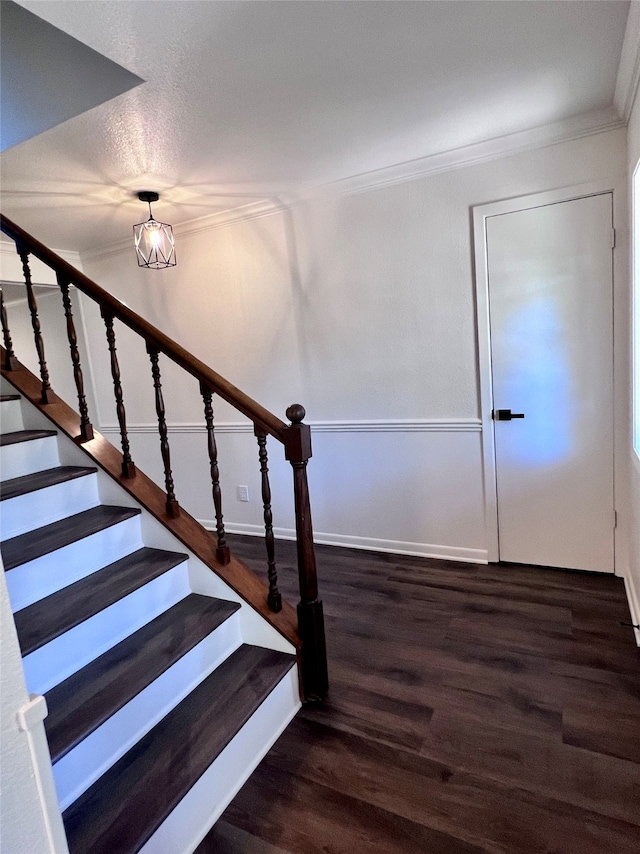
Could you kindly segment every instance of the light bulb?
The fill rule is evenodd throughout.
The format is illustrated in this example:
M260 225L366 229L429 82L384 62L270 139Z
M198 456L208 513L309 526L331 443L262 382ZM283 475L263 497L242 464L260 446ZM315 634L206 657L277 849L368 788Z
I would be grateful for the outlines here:
M150 242L153 249L157 250L161 247L162 243L162 235L161 230L158 226L153 226L150 230Z

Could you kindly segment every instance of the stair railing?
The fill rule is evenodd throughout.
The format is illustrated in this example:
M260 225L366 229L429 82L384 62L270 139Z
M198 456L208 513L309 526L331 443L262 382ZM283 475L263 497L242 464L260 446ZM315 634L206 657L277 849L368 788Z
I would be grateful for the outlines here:
M89 415L69 289L72 285L98 304L105 326L122 452L122 477L129 480L136 477L127 430L126 413L117 354L114 320L119 320L144 340L150 360L165 482L167 516L176 519L181 511L175 493L159 360L160 352L197 380L203 400L217 538L216 559L222 567L231 559L224 528L212 399L215 393L252 421L257 439L262 491L268 582L267 604L274 613L282 610L282 598L278 588L266 443L269 435L283 445L285 457L292 465L300 599L297 608L302 695L308 701L322 700L327 694L328 684L323 608L319 599L306 467L311 455L310 426L303 423L306 410L299 404L292 405L285 411L290 423L285 423L72 266L7 218L0 215L0 230L13 240L22 265L41 382L40 403L44 406L55 401L50 381L29 260L31 254L53 270L61 292L69 347L80 415L79 434L76 439L80 444L91 441L94 435ZM3 371L11 372L21 367L15 355L5 307L0 294L0 309L4 346Z

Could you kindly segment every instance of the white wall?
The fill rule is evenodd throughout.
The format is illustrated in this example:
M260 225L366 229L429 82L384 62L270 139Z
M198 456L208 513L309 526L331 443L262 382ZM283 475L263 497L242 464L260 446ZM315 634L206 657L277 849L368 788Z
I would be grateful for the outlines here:
M0 850L6 854L61 854L68 851L56 798L42 718L46 711L44 697L34 698L31 702L26 690L18 641L9 603L3 568L0 561L0 637L1 649L0 734L2 777L2 792L0 798Z
M290 402L303 402L314 430L314 457L309 466L315 532L321 541L476 560L486 558L470 215L471 207L500 199L597 181L613 189L621 240L616 253L626 261L626 131L618 130L502 157L495 160L376 189L319 197L271 215L180 235L177 268L160 272L136 269L132 248L83 260L85 272L281 417ZM205 440L195 425L201 423L201 406L195 386L166 370L165 391L179 499L199 519L212 519ZM255 444L248 427L224 405L218 407L220 456L225 494L225 517L230 529L258 532L261 520L257 464L241 453ZM137 463L161 480L148 360L142 348L125 329L118 333L123 379ZM272 442L275 523L281 535L293 528L288 469ZM103 326L94 309L84 306L100 401L113 397L104 357ZM628 283L624 272L616 277L618 364L628 364ZM626 556L624 536L629 526L627 453L617 461L619 554ZM617 376L618 447L628 447L628 368ZM113 409L101 402L98 420L102 428L116 425ZM249 484L252 502L240 505L234 496L236 484Z
M636 625L640 623L640 461L632 448L630 454L631 508L631 524L629 570L626 580L633 621ZM636 95L635 103L628 126L628 179L630 188L633 173L640 159L640 98ZM638 275L638 262L640 258L640 245L635 247L636 257L636 275ZM636 640L640 646L640 631L636 631ZM636 206L636 217L640 214ZM640 330L636 330L636 335L640 335ZM636 205L640 202L637 198Z
M72 363L68 346L65 316L60 291L53 289L49 292L38 294L37 299L38 312L45 349L45 355L51 386L55 392L77 411L78 401ZM39 376L39 365L28 306L26 298L7 305L7 314L15 352L22 363L37 376ZM85 384L85 391L90 409L93 410L92 387L89 370L89 364L83 332L83 325L77 292L73 291L71 297L79 349Z
M55 392L77 410L79 406L67 338L66 322L61 294L53 271L37 259L30 255L30 270L35 288L38 313L51 385ZM24 284L24 274L13 241L4 238L0 243L0 280L3 284L8 320L15 352L19 360L39 377L39 365ZM77 291L72 286L70 294L82 367L85 374L85 392L92 416L95 409L90 371L90 363L84 333L84 323ZM61 251L60 255L77 269L82 270L79 254Z

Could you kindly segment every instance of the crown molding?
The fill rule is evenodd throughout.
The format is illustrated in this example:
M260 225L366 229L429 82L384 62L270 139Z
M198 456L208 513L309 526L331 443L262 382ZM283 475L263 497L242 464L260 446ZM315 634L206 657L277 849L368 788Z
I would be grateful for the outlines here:
M634 104L640 82L640 0L632 0L629 10L615 88L614 102L619 115L624 122L628 123Z
M200 217L187 221L175 226L174 230L178 236L187 236L225 226L232 223L256 219L286 210L289 206L278 196L272 196L252 203L204 217Z
M502 157L625 127L626 121L621 118L613 106L605 109L582 114L551 124L502 136L406 162L370 171L321 185L307 185L296 191L289 189L286 193L274 194L261 200L187 221L173 226L176 237L189 236L214 229L279 213L328 195L347 195L375 189L498 159ZM111 245L80 253L83 263L99 261L131 250L132 242L127 238Z
M24 285L24 278L21 261L16 251L15 243L11 240L3 238L0 242L0 278L6 283L16 283ZM58 287L54 271L35 257L30 256L30 265L33 284ZM80 253L73 251L53 249L54 252L77 269L82 271Z
M17 254L14 241L4 236L0 240L0 257L6 258L11 257L18 257ZM77 266L80 262L80 256L78 252L69 250L52 249L52 251L69 263Z
M368 172L332 183L330 187L336 191L345 194L362 192L479 164L522 152L543 148L552 145L622 128L626 125L612 106L605 109L582 114L551 124L494 138L381 169Z

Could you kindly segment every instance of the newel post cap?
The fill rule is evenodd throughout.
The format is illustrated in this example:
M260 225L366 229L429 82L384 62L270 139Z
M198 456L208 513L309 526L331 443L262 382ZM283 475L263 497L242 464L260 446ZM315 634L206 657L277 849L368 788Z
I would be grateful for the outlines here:
M292 462L305 462L312 456L311 443L311 432L309 426L301 423L306 414L304 407L299 404L293 404L287 408L286 413L287 418L292 422L287 428L285 435L285 458Z
M292 404L287 408L286 412L286 416L292 423L292 425L296 424L300 424L303 420L306 414L305 408L300 404Z

